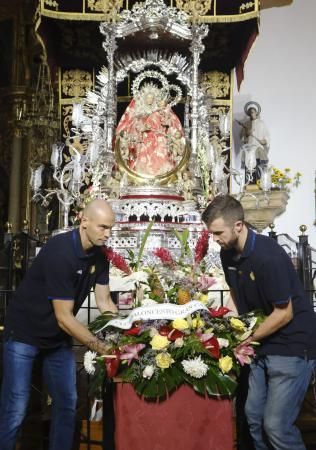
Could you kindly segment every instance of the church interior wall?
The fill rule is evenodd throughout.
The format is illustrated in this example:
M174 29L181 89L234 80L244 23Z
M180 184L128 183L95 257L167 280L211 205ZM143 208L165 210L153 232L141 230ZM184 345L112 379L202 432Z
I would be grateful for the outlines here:
M234 93L234 118L244 119L243 106L250 100L257 101L262 107L261 117L269 130L271 140L270 149L270 163L280 169L291 168L293 174L297 171L302 172L301 184L296 188L292 188L286 211L275 220L275 230L279 233L286 233L295 238L300 234L299 225L306 224L310 244L316 249L315 204L315 172L316 166L315 147L315 118L316 92L315 85L316 65L314 44L316 35L315 27L316 1L296 0L292 4L279 8L272 8L261 11L260 34L251 51L245 66L245 78L238 93L236 86ZM239 169L238 140L239 126L234 124L234 165Z

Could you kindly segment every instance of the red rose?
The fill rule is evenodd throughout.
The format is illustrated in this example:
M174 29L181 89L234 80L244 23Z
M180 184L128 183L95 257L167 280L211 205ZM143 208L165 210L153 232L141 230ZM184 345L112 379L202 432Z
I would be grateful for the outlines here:
M220 307L217 309L209 308L209 311L212 317L222 317L227 314L227 313L231 311L229 308L224 307Z

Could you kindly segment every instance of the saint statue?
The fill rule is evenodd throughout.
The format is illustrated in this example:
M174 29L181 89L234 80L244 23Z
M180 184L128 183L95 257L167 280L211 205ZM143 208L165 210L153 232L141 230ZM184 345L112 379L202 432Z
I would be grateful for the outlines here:
M155 176L165 174L173 170L181 159L185 149L185 143L184 132L180 121L170 106L168 91L164 88L160 88L152 82L143 85L136 93L124 113L118 125L116 132L116 138L119 142L121 157L128 168L140 174Z
M237 121L240 126L242 127L240 135L243 146L241 148L242 153L241 157L242 167L246 166L249 172L254 172L253 181L260 178L260 168L266 167L268 163L268 155L270 143L270 136L265 124L260 117L261 107L257 102L247 102L244 108L246 114L249 118L244 122Z

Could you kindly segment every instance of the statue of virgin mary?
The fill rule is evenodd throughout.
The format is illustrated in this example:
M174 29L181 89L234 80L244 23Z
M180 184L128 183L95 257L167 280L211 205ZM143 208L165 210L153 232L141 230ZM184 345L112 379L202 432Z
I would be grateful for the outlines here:
M118 125L116 132L116 138L119 139L120 151L123 159L128 168L140 174L155 176L165 174L173 170L184 152L185 144L184 132L180 121L168 102L168 92L164 89L152 83L146 83L136 93L124 113Z

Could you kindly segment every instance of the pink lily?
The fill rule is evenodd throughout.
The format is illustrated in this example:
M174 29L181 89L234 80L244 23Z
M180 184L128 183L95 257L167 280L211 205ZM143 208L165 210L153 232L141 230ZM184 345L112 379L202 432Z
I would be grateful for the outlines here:
M145 348L145 344L133 344L122 346L120 358L122 360L128 360L128 364L129 366L134 359L139 359L139 357L138 353L144 348Z
M204 274L203 274L198 278L198 282L197 286L199 290L204 291L205 291L215 284L216 284L216 281L214 277L211 277Z
M246 364L250 364L252 359L255 355L255 352L253 348L247 344L241 344L234 349L234 354L236 358L243 367Z

